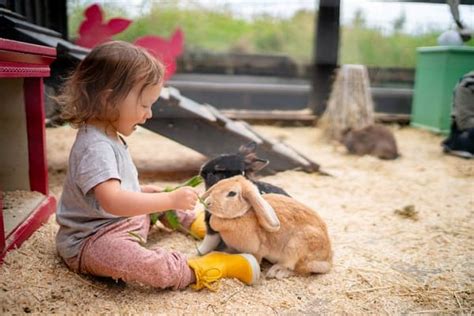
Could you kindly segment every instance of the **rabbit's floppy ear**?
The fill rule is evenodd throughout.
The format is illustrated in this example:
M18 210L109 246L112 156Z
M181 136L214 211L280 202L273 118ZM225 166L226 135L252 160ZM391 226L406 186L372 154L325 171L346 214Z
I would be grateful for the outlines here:
M259 193L257 187L255 186L249 181L242 177L241 176L242 189L243 197L247 200L254 210L256 214L259 223L266 231L271 232L277 232L280 228L280 222L274 210L270 204L265 200L262 197Z

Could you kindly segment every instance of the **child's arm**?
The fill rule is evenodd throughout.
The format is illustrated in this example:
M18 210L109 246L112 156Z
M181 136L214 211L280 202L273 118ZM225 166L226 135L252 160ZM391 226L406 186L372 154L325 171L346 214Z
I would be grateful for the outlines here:
M122 190L119 181L114 179L110 179L95 186L94 191L96 198L103 209L114 215L121 216L133 216L165 211L171 209L183 209L185 210L194 209L198 195L191 187L184 187L171 192L152 193L134 192Z
M141 191L141 192L148 193L155 193L162 192L163 190L163 189L157 186L153 185L140 185Z

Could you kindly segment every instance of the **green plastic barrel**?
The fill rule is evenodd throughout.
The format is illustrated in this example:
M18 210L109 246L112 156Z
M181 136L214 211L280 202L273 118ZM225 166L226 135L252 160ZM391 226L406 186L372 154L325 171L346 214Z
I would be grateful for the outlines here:
M417 49L417 61L412 109L411 125L443 134L448 134L450 126L450 115L451 111L453 90L456 84L464 74L474 69L474 47L456 46L440 46L438 47L422 47Z

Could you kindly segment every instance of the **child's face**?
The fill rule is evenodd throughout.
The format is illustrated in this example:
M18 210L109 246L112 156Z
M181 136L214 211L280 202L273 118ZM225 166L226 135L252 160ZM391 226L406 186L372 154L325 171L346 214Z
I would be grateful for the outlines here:
M157 84L155 85L147 86L140 96L140 90L141 86L139 85L133 88L123 102L118 105L119 114L119 118L113 125L117 131L124 136L128 136L134 132L138 124L144 124L146 120L152 117L152 105L158 100L162 88L162 84Z

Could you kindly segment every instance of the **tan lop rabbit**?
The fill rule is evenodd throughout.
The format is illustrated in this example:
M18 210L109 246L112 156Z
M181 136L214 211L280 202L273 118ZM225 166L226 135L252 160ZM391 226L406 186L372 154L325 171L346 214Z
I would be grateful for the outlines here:
M282 278L295 274L324 273L330 271L332 260L331 243L328 234L326 225L316 212L301 203L290 197L279 194L270 194L260 195L255 185L242 176L237 176L227 179L221 180L204 193L203 197L211 214L210 225L215 231L219 232L225 243L239 252L252 253L260 263L263 257L274 264L267 273L267 277Z

